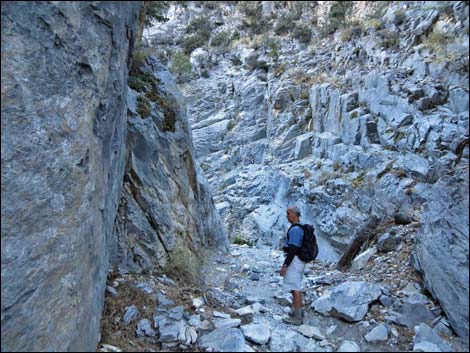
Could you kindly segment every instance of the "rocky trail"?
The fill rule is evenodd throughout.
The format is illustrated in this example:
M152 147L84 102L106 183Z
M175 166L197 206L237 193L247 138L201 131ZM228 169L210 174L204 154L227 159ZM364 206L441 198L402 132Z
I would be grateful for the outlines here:
M306 266L304 280L304 325L296 326L284 323L291 306L291 295L282 291L282 277L278 274L285 255L281 251L268 248L252 248L246 245L231 245L229 253L216 253L203 268L204 288L196 290L180 279L173 280L165 276L133 275L121 275L111 278L107 292L105 312L102 321L102 335L98 351L286 351L290 352L343 351L467 351L465 345L451 330L439 306L423 288L422 280L412 267L409 260L417 223L390 227L389 232L402 240L395 250L385 252L387 245L383 238L355 259L349 271L341 272L336 269L336 264L319 260Z

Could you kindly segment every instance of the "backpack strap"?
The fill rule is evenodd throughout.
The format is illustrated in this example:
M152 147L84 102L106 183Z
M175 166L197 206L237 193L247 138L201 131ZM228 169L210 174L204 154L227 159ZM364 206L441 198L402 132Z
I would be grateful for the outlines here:
M305 235L305 230L302 224L298 223L293 223L295 224L292 224L289 228L287 232L287 238L288 242L290 240L289 237L289 232L294 226L298 226L298 227L302 228L302 229Z
M297 226L303 229L301 230L304 230L304 228L302 224L300 223L295 223L293 224L289 227L287 234L288 232L289 234L289 232L291 229L292 228L295 226Z

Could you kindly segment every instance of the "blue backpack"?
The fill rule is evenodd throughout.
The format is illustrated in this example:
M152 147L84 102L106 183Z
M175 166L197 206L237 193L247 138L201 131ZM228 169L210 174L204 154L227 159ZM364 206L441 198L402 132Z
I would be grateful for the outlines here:
M297 254L298 257L304 262L310 262L315 260L318 254L318 248L313 226L309 224L305 224L295 223L288 229L290 230L293 226L298 226L302 228L304 232L301 246Z

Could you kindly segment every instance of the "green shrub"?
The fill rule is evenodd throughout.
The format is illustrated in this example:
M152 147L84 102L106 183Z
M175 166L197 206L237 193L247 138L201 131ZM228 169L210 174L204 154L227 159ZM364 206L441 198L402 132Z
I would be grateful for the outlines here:
M259 2L251 1L240 1L239 3L239 7L241 11L245 16L246 17L254 17L261 18L262 16L262 8Z
M242 64L242 62L240 58L241 57L237 55L233 55L230 60L231 60L232 64L238 66Z
M382 30L378 32L381 37L382 40L381 45L385 49L398 47L400 42L399 38L399 34L396 32L391 31L387 30Z
M394 21L393 21L395 25L400 25L406 18L406 13L404 9L400 9L394 12Z
M334 161L333 164L333 169L335 172L340 171L342 171L342 164L337 161Z
M152 74L148 72L143 72L138 68L134 67L134 69L130 71L128 78L128 83L129 87L139 92L145 92L152 91L157 83L158 79Z
M363 184L364 180L364 178L366 174L365 172L361 172L357 177L352 180L352 186L357 189L358 188Z
M251 33L255 34L259 34L264 33L268 24L268 20L263 17L261 3L256 1L240 1L239 4L239 8L242 14L244 14L244 18L242 22L245 28L249 29Z
M146 50L139 49L134 51L132 57L132 61L137 65L143 64L148 54Z
M235 121L231 120L230 120L227 126L227 131L229 131L233 130L233 129L236 125Z
M140 70L139 68L145 65L145 62L148 55L150 55L150 51L147 49L135 49L132 54L131 65L130 74L133 75L137 74Z
M137 111L141 117L145 118L151 115L151 107L146 97L142 95L139 95L137 98Z
M367 30L371 29L376 30L380 29L381 28L383 24L381 20L382 19L369 19L364 22L364 29Z
M151 20L155 20L159 22L165 22L169 20L163 15L169 7L169 1L143 1L142 3L143 9L145 13L145 26L147 27L151 25Z
M230 42L232 42L232 41L240 39L240 32L236 30L234 31L233 31L230 38Z
M185 53L189 55L196 48L204 46L208 41L211 35L212 27L208 17L200 17L191 21L186 28L186 32L190 36L185 37L182 44Z
M349 1L334 1L329 11L328 16L328 21L332 26L332 27L337 29L345 26L347 22L347 19L350 15L353 7L353 3Z
M210 21L208 17L198 17L193 20L187 25L186 29L186 33L188 34L192 34L202 32L209 32L213 29L212 28Z
M299 99L308 99L309 97L309 89L310 88L306 87L301 90L299 95Z
M211 40L210 45L213 47L224 47L229 45L231 39L229 33L225 31L222 31L214 36Z
M235 237L232 242L233 244L242 245L247 245L253 248L254 244L252 241L246 240L240 237L236 236Z
M276 35L280 35L288 33L293 27L293 23L291 17L286 15L284 15L279 18L274 27L274 31Z
M277 59L279 56L279 52L280 46L279 41L271 37L264 35L262 38L262 43L263 47L267 49L268 51L267 55L272 58Z
M157 102L158 106L163 110L164 118L163 117L162 127L162 131L167 132L167 131L174 132L175 132L176 114L174 110L173 109L173 104L166 99L165 97L159 96L158 95Z
M157 102L158 100L158 95L156 91L154 90L149 90L145 95L150 101Z
M135 76L129 76L128 79L128 83L129 87L136 91L141 92L144 90L145 84L142 80Z
M311 38L311 30L309 26L304 24L300 24L302 25L296 25L292 33L293 38L297 39L298 41L302 43L307 44L310 42Z
M173 74L178 75L188 74L191 73L192 69L192 65L188 56L181 52L178 51L173 54L170 70Z
M283 63L279 65L274 69L274 76L277 77L283 74L286 70L286 65L287 64Z
M184 49L184 53L188 55L197 48L202 47L206 44L210 36L210 32L198 32L198 33L185 37L183 41L182 46Z
M348 23L347 27L341 34L340 38L342 42L348 41L354 38L356 38L362 35L363 31L362 24L356 21Z

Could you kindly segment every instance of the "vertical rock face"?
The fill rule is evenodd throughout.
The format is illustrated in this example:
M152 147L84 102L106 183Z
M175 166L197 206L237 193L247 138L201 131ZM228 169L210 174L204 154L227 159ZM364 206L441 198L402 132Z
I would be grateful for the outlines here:
M1 215L2 219L1 320L2 351L86 351L95 349L99 333L99 321L102 309L113 223L119 200L125 163L127 71L140 2L117 3L113 2L2 2L2 127L1 156L2 184Z
M128 142L127 146L128 154L124 184L119 213L116 223L115 231L119 240L116 256L118 268L121 272L151 272L162 269L167 270L180 270L197 275L196 262L203 258L203 254L208 247L228 245L227 239L214 205L202 170L197 170L185 104L173 77L166 68L150 57L130 76L130 84L137 90L129 90Z
M422 228L416 248L416 252L419 268L423 272L427 288L440 303L447 315L455 331L468 341L469 327L468 317L469 307L468 301L469 285L469 262L468 243L469 216L468 173L460 169L455 176L443 178L433 186L429 193L428 201L425 205L425 210L422 220Z

